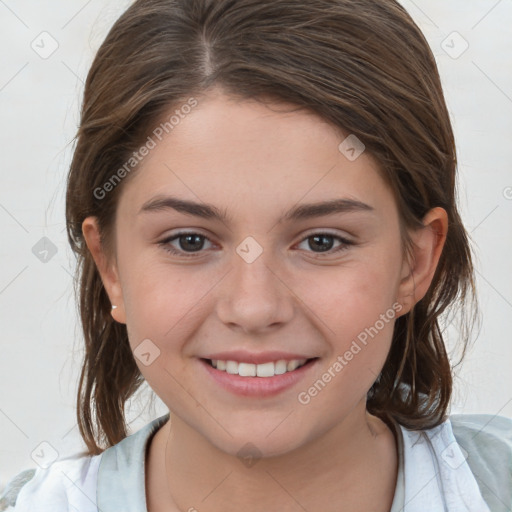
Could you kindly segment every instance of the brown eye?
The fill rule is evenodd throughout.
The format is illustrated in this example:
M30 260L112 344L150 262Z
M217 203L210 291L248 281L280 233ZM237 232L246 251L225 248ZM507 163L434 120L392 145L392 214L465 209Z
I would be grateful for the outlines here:
M334 243L333 238L335 238L330 235L315 235L308 238L309 242L309 247L313 249L319 249L320 252L323 252L331 250Z
M185 233L179 233L162 241L157 244L164 248L164 250L174 255L186 257L195 257L197 253L201 252L204 246L204 242L209 239L205 236L198 233L187 232ZM178 247L175 245L171 245L171 242L175 242L176 240Z
M349 246L354 245L354 243L340 236L328 233L314 233L305 238L301 243L307 242L308 250L307 252L311 252L320 254L325 253L333 254L347 249ZM333 249L336 240L340 242L340 245Z
M184 234L186 235L181 235L176 238L179 242L180 248L186 251L190 251L199 250L204 246L204 237L200 235L194 234Z

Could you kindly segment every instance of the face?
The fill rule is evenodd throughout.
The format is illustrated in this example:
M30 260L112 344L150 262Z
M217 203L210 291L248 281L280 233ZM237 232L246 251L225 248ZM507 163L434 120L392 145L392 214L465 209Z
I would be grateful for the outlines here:
M142 374L173 414L221 450L234 454L249 440L266 456L290 451L322 435L349 416L362 401L381 370L390 347L395 318L406 311L404 296L408 268L403 259L397 210L392 193L378 173L376 162L364 151L355 161L338 148L346 136L314 114L249 101L239 102L217 92L206 97L144 158L138 171L124 186L118 205L116 221L116 259L111 272L103 270L102 277L113 304L118 306L113 315L125 324ZM240 377L211 367L202 358L231 351L243 351L241 361L252 355L270 356L270 360L315 358L300 369L274 377ZM195 215L185 209L162 206L168 197L209 207L224 217ZM291 215L300 206L345 199L338 211L300 210L304 215Z

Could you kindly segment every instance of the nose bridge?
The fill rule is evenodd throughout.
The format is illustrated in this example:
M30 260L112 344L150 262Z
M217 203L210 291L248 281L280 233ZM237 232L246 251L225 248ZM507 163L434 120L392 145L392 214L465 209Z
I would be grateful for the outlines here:
M271 259L271 252L256 248L254 241L248 240L239 245L233 260L233 268L229 278L226 282L227 289L223 299L218 306L218 316L224 323L239 327L246 331L252 331L266 328L277 323L281 324L289 320L293 313L293 306L290 292L279 277L278 265Z
M248 293L259 292L267 290L274 295L280 291L277 288L277 282L276 272L272 267L276 265L272 263L270 251L265 251L258 256L254 261L248 260L238 254L234 262L234 275L236 287Z

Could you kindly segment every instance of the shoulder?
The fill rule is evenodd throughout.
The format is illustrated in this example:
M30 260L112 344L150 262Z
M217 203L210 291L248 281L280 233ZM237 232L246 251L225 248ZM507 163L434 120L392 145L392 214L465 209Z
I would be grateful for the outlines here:
M26 483L32 479L36 471L35 469L27 469L22 471L13 477L7 484L0 497L0 511L10 510L15 505L17 497L21 489Z
M148 440L154 432L169 419L169 412L98 455L92 456L81 454L57 460L47 468L26 469L10 480L0 498L0 511L31 512L67 512L73 510L84 512L95 512L104 509L100 504L113 502L122 499L126 505L124 508L108 508L114 510L126 510L134 504L129 501L136 498L142 503L145 495L144 488L144 469L145 450Z
M449 416L453 432L458 442L468 453L468 457L472 454L487 458L496 457L500 460L509 462L505 467L512 473L512 419L501 416L484 414L458 414Z
M102 454L95 456L88 456L78 455L59 460L47 468L38 467L24 470L19 473L10 480L0 498L0 511L33 512L57 512L77 509L83 512L96 511L96 485L97 471Z
M109 448L104 452L98 473L97 484L97 505L99 510L117 510L121 511L128 510L146 510L145 495L145 460L149 441L156 432L169 418L169 413L154 420L136 432L125 438L117 444Z
M479 485L483 496L490 505L493 511L508 511L512 509L512 419L501 416L484 414L457 414L449 416L454 436L457 442L462 449L467 462Z

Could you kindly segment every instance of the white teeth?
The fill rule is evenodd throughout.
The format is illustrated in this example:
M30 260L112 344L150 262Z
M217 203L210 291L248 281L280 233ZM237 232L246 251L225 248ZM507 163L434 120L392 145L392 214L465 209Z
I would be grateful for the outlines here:
M267 363L255 365L250 365L255 367L257 376L260 377L270 377L274 375L275 373L275 366L273 362L269 362ZM239 374L242 375L242 373Z
M287 371L291 371L295 370L298 366L299 365L297 360L291 360L293 361L289 361L287 365Z
M283 374L286 373L287 369L287 362L284 360L280 360L275 363L275 369L274 373L277 375Z
M237 363L234 361L227 361L226 364L226 372L230 374L238 374L238 363Z
M252 364L244 363L239 363L238 366L238 373L240 376L247 377L252 376L250 377L256 376L256 365Z
M256 376L261 377L272 377L275 375L280 375L294 370L303 365L307 362L307 359L301 359L299 360L289 360L291 361L281 360L261 364L239 363L235 361L212 360L212 366L220 370L234 375L237 374L244 377L252 377Z

